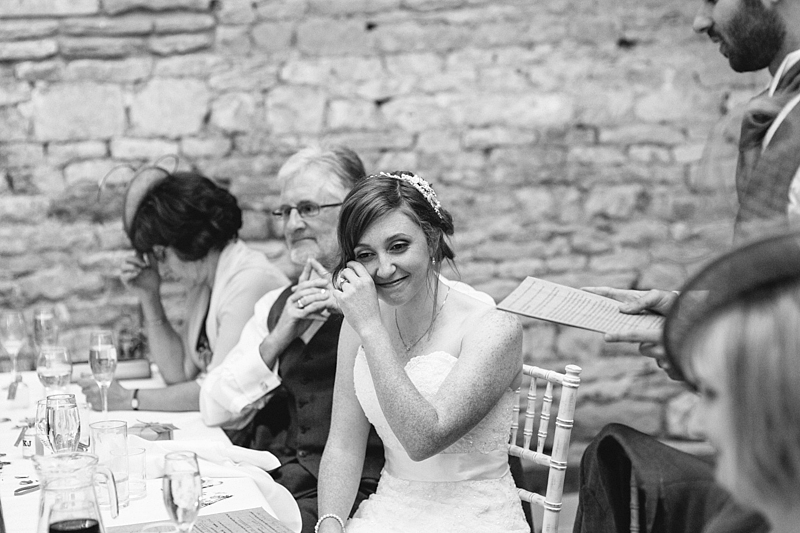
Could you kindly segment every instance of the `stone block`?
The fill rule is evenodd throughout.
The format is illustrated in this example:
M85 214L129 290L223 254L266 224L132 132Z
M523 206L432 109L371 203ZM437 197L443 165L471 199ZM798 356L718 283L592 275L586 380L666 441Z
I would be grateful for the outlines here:
M183 34L156 36L149 38L147 42L147 46L148 50L158 55L164 56L176 54L184 54L206 49L213 47L215 40L214 33L206 32L208 33Z
M378 112L373 102L369 101L352 99L335 99L330 101L328 108L327 119L327 126L332 130L368 130L381 127L381 116Z
M0 107L0 137L5 141L20 141L28 139L31 123L30 118L21 112L19 106L8 106L4 107Z
M58 81L63 78L64 66L63 62L59 60L46 60L44 61L26 61L15 64L15 74L18 79L28 81Z
M625 219L630 217L645 200L646 192L643 186L636 184L605 187L597 186L591 190L584 206L586 213L590 216L606 216L615 219Z
M607 403L591 403L582 401L579 388L578 399L578 405L575 412L575 421L573 433L573 438L577 441L590 440L606 425L613 422L622 423L649 435L658 436L662 430L662 414L660 405L656 402L623 400Z
M44 163L44 150L42 144L36 143L4 143L0 145L0 161L2 161L4 166L14 167L27 166L35 166Z
M586 124L597 125L607 124L616 125L630 115L635 103L635 93L628 87L599 87L592 84L584 84L581 91L576 98L576 120Z
M649 144L673 146L685 142L685 135L680 129L666 125L648 124L630 124L625 126L602 128L600 129L599 142L605 144Z
M154 23L154 31L157 33L169 33L198 32L208 30L213 30L216 24L214 17L210 14L181 12L183 13L169 13L161 14L153 19Z
M76 185L84 181L83 185L90 184L95 185L95 197L96 195L96 185L100 179L116 166L118 162L107 159L98 159L96 160L85 160L77 161L67 164L64 169L64 174L67 185Z
M111 15L116 15L125 12L136 10L159 11L185 10L194 11L209 11L211 6L212 0L103 0L103 7L105 12Z
M640 250L627 248L613 252L615 253L593 256L589 262L589 268L594 271L601 272L636 269L643 268L648 264L650 257L646 250Z
M238 58L216 68L214 72L209 79L209 85L213 90L218 92L241 91L254 91L261 92L273 88L278 82L279 65L268 57L256 56L257 57Z
M129 83L141 81L150 77L153 69L153 60L149 57L133 57L120 60L96 60L92 59L71 61L67 64L64 78L71 81L87 81Z
M503 124L507 126L524 128L549 127L568 124L572 122L574 107L571 97L565 94L533 94L528 92L520 94L510 93L499 94L495 93L474 95L465 102L464 121L467 125L482 126L492 124Z
M516 280L518 282L528 276L537 276L546 272L546 265L544 260L539 258L525 258L517 260L510 260L503 258L502 262L496 265L495 270L496 276L502 278Z
M251 211L243 211L243 225L239 232L240 239L249 240L263 240L269 237L269 233L268 228L270 215L266 213Z
M110 148L112 157L119 159L153 160L164 155L171 154L176 154L178 151L178 144L174 142L156 139L118 138L111 139Z
M545 272L549 275L549 274L557 272L563 272L585 268L588 263L588 260L586 256L577 254L569 254L567 255L554 256L547 259Z
M255 4L256 15L258 20L274 20L297 19L302 19L307 10L307 0L272 0L268 2L259 2Z
M77 295L86 296L96 295L104 289L104 279L97 273L85 273L75 268L65 267L64 265L41 271L21 279L18 282L23 296L30 300L44 299L52 301L58 301L68 297Z
M501 146L530 145L535 144L539 138L535 130L526 130L515 128L508 128L501 126L478 128L472 128L465 131L462 135L461 145L466 149L483 148L489 148Z
M0 220L3 224L12 223L38 224L45 220L49 206L49 201L46 197L39 195L4 195L0 197Z
M398 129L390 129L386 131L370 132L352 132L334 133L326 137L332 142L346 145L351 147L360 154L371 150L388 149L402 149L411 148L414 143L414 136L409 132Z
M157 77L203 77L207 76L209 72L214 72L225 68L228 63L226 59L213 54L205 53L190 54L192 55L158 58L155 63L154 75Z
M518 280L513 280L493 279L479 282L470 283L475 289L486 293L496 301L499 302L514 290L518 284Z
M542 361L552 359L555 354L555 342L557 329L554 324L538 320L519 317L523 324L523 363L536 365Z
M323 0L308 0L308 6L309 12L313 14L336 15L343 15L350 14L357 15L365 13L375 13L399 8L401 4L401 0L338 0L334 2Z
M190 137L181 139L180 146L180 152L184 155L190 158L221 157L229 154L232 148L232 144L231 140L225 137L199 138Z
M697 143L695 144L677 146L672 150L673 157L676 163L680 164L700 162L704 152L705 146L704 144Z
M231 58L240 58L249 54L252 44L250 33L250 27L241 25L220 25L216 27L214 51L219 54L225 55Z
M60 28L62 34L74 36L110 36L143 35L149 34L153 30L154 24L153 17L141 15L130 15L118 17L87 17L73 18L62 20Z
M64 57L80 59L89 58L119 58L134 55L146 49L144 38L134 37L60 37L59 44L61 53Z
M438 130L427 130L420 133L417 143L417 151L423 154L454 154L460 151L460 139L459 132L452 130L436 129Z
M574 146L569 149L567 160L568 162L586 165L618 165L623 164L628 160L625 154L620 148L601 146Z
M101 158L108 155L108 151L106 143L101 141L80 141L76 142L53 142L48 144L47 151L47 159L49 164L54 165L62 165L71 161L79 159L84 159Z
M236 93L227 93L220 96L213 101L211 105L211 111L210 122L221 129L226 132L244 132L252 129L256 118L256 114L258 103L255 96L249 93L238 92Z
M262 51L269 53L288 50L292 47L292 41L294 34L294 23L290 22L266 22L254 26L250 32L255 48Z
M471 44L470 33L468 27L451 25L445 22L431 22L424 24L418 21L409 22L401 21L396 23L379 25L374 33L375 47L384 53L391 54L412 52L447 51L459 49Z
M602 335L598 333L575 328L563 327L559 327L556 345L558 356L561 360L573 362L579 364L583 361L598 358L602 350L604 342Z
M314 56L346 55L350 54L365 55L371 50L370 35L366 32L363 21L352 19L344 19L308 18L298 25L296 36L296 46L299 51Z
M84 15L95 14L100 11L100 0L9 0L0 3L0 18L24 17L29 16L42 16L47 17Z
M20 41L0 42L0 61L10 61L35 60L44 59L55 55L58 51L59 47L57 42L52 39L40 39L38 40L28 40Z
M659 92L647 94L638 100L635 105L636 116L648 122L673 121L690 118L701 110L702 104L694 94L672 87L667 87Z
M30 39L34 39L53 36L58 30L60 24L55 20L45 20L29 19L27 20L0 20L0 41L10 41Z
M400 169L419 168L418 157L417 153L410 151L393 152L385 152L381 154L375 165L375 168L382 169Z
M29 100L31 93L30 85L25 82L11 82L10 80L0 83L0 106L7 106L17 104Z
M316 133L322 130L326 101L325 93L319 89L303 87L292 87L280 86L269 92L266 99L266 115L268 124L275 133Z
M217 16L220 22L224 24L235 25L246 25L251 23L256 19L256 13L254 7L255 2L248 0L227 0L220 4L217 10Z
M37 87L33 93L34 129L36 138L42 140L87 140L93 138L105 138L122 134L125 127L125 115L123 97L121 87L108 84L86 83L67 83Z
M204 118L208 112L209 92L204 82L187 79L181 80L153 79L140 91L133 96L130 108L130 121L137 133L145 135L151 134L172 137L195 134L202 129Z

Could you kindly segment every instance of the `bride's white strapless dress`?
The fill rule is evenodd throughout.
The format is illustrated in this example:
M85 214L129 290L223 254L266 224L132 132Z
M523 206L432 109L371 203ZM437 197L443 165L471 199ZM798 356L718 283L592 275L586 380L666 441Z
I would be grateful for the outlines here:
M354 384L357 397L366 415L383 441L386 461L376 493L362 503L345 528L348 533L420 532L529 533L529 529L509 470L506 446L510 428L515 394L509 389L498 403L476 427L444 451L428 459L417 462L411 460L392 431L380 407L363 349L359 349L354 366ZM435 352L412 358L404 368L413 383L426 400L433 397L458 360L446 352Z

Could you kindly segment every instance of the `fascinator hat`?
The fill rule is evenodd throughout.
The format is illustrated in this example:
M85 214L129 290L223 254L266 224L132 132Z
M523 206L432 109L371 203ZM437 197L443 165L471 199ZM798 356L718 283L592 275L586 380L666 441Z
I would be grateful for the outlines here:
M682 378L691 384L693 380L688 371L687 356L687 342L698 327L707 322L708 318L722 311L743 298L749 298L786 285L800 282L800 231L791 231L766 237L734 249L719 257L706 266L685 284L666 319L664 330L664 345L669 362Z
M98 183L98 199L111 178L125 168L134 174L128 182L123 196L122 219L125 233L131 238L132 225L138 209L144 199L154 186L176 171L180 160L176 155L161 156L153 165L148 165L135 169L129 165L120 165L111 169ZM171 168L167 168L165 163L172 159Z

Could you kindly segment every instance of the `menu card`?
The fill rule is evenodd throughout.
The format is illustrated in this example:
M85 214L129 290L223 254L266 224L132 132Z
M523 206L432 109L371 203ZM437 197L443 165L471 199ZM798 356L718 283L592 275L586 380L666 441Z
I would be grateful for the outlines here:
M253 532L266 533L293 533L292 531L261 507L250 509L220 513L198 517L192 533L249 533ZM147 523L113 527L106 527L107 533L140 533L143 527L147 526Z
M657 330L663 328L664 316L650 313L636 314L625 314L619 311L620 301L533 277L528 277L497 306L498 309L528 317L603 333L616 332L637 329L652 329Z

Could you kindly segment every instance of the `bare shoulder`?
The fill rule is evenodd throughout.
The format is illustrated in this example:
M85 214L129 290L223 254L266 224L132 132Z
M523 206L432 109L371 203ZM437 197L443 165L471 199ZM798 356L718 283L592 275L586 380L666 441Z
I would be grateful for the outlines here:
M462 326L465 340L477 336L490 337L497 341L506 342L521 338L522 334L522 328L519 319L514 315L497 309L493 306L478 301L470 310Z

